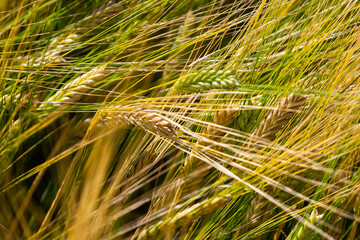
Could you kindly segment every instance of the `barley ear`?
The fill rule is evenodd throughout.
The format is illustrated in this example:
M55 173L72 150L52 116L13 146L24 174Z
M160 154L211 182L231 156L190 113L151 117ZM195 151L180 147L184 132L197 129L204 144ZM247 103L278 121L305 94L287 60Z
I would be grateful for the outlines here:
M198 203L186 208L181 211L177 213L172 217L165 220L160 221L151 227L146 229L141 232L138 239L148 239L154 237L158 237L160 233L164 235L170 230L175 230L180 227L187 223L195 220L201 216L205 215L217 210L221 207L224 206L230 202L232 198L230 195L223 195L221 196L216 196Z
M124 127L130 125L138 126L142 128L147 131L159 133L166 136L172 136L176 135L174 126L167 118L159 114L154 112L149 109L133 108L130 107L130 109L122 106L113 106L105 109L101 111L99 119L107 126L111 128L118 128Z
M296 225L288 237L287 240L305 240L312 239L312 235L314 234L313 230L300 223ZM318 221L322 218L322 215L319 215L317 210L315 209L313 209L310 215L308 220L311 224L316 225L317 225ZM299 224L301 224L300 228L299 225Z
M40 108L43 109L47 107L54 106L64 106L68 105L72 102L74 102L78 100L82 97L84 93L89 91L93 85L100 81L104 79L106 75L105 72L105 66L100 66L93 69L66 84L47 100L47 102L41 105Z
M236 77L236 70L207 70L193 73L179 79L173 86L169 93L170 94L177 94L190 93L207 90L216 89L232 89L240 85L240 84Z
M261 140L265 140L272 141L277 133L286 125L291 118L305 103L307 99L303 97L292 94L283 99L278 106L276 106L274 110L268 115L266 119L264 119L250 137L245 146L251 146L257 148L256 144Z

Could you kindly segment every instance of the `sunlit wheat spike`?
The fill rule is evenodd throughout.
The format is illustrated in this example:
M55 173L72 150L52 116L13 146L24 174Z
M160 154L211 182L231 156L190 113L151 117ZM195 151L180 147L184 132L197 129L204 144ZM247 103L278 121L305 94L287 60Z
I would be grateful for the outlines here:
M264 119L253 133L249 139L247 143L256 143L259 139L272 141L275 136L282 128L283 126L287 124L289 120L305 103L307 99L304 97L292 94L282 100L278 106L276 106L274 110L268 115L266 119Z
M219 196L204 200L204 201L192 205L192 206L188 207L177 213L172 217L165 220L159 222L149 228L142 231L138 238L139 239L147 239L155 237L158 237L161 232L164 236L168 231L172 230L172 231L184 225L185 223L190 222L195 220L201 216L205 215L217 210L221 207L224 206L230 202L232 198L231 195L222 195L224 196Z
M288 240L303 240L312 239L312 235L314 234L314 231L305 226L300 223L296 225L290 234L289 237L285 238ZM318 224L322 217L322 215L319 215L317 210L315 209L313 209L310 215L308 220L311 224L316 225ZM301 224L300 228L299 225L299 224Z
M219 112L215 112L212 122L214 124L223 126L228 127L232 124L239 112L239 108L226 108L228 109L217 111ZM224 131L219 130L217 126L212 125L208 125L206 132L207 138L211 139L215 139L220 136L224 135Z
M307 99L303 97L292 94L283 99L275 109L262 121L257 129L253 133L245 145L246 147L250 147L250 151L255 152L262 147L257 146L257 142L261 139L272 141L277 133L286 125L291 118L305 103ZM263 197L259 195L256 195L250 204L251 210L247 213L245 219L249 220L249 224L246 229L251 229L259 225L269 216L265 216L267 209L269 205L268 201ZM269 189L267 186L266 188L268 191Z
M111 128L123 127L129 125L139 126L145 130L162 134L167 136L171 136L176 135L173 124L165 117L159 114L154 112L150 109L134 108L128 108L121 106L113 106L102 110L100 116L100 120L107 126Z
M193 73L178 80L174 85L170 91L170 94L175 93L180 93L178 94L187 93L191 93L205 90L216 89L232 89L240 85L236 77L236 70L207 70Z
M105 70L105 66L101 66L94 68L86 73L71 81L65 85L60 89L52 96L48 99L46 103L43 104L39 107L42 109L49 106L64 106L70 103L78 100L84 93L89 91L93 85L100 81L104 79L106 75Z

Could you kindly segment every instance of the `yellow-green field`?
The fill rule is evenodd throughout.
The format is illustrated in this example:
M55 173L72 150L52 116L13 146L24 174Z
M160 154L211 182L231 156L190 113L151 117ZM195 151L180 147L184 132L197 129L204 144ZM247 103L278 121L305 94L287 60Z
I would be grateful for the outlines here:
M224 240L247 239L267 240L360 239L360 62L360 1L353 0L86 0L0 0L0 239L12 240L25 239L126 239L188 239L219 239Z

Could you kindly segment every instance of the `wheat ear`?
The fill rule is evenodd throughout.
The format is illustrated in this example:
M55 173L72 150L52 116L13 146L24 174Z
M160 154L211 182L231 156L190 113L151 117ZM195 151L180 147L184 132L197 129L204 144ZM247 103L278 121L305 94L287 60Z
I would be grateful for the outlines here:
M24 106L27 102L29 99L30 95L28 94L23 94L19 93L14 95L8 94L4 94L1 99L1 104L2 108L5 108L8 112L10 109L11 105L15 106L16 105L21 106L21 108L25 108Z
M236 78L236 70L206 70L195 73L189 74L189 75L179 79L173 86L169 94L176 94L191 93L205 90L216 89L232 89L240 85L239 81Z
M283 99L277 107L261 122L259 126L250 137L245 146L249 147L251 152L255 152L262 148L256 144L263 139L270 141L274 140L275 135L286 125L293 115L304 105L306 101L305 97L298 96L291 94ZM268 206L268 203L266 199L259 195L256 195L250 204L251 209L247 215L246 214L246 219L248 219L249 225L247 229L251 229L259 225L264 219L260 219L266 214L266 210Z
M138 126L148 131L153 132L159 133L163 135L170 136L176 135L173 124L165 117L155 112L151 109L147 109L137 108L122 106L111 106L101 111L100 116L100 121L110 128L123 127L129 125L133 125Z
M222 196L214 197L195 204L179 212L172 217L165 220L161 221L142 231L137 239L148 239L152 237L159 237L160 232L165 235L171 230L174 230L182 226L186 223L193 221L202 216L212 212L216 210L230 202L232 198L230 195L224 195Z
M298 226L300 223L296 225L290 234L286 239L287 240L305 240L312 239L312 235L314 234L313 230L312 230L304 225ZM319 215L316 209L313 209L310 215L308 220L311 224L316 225L318 224L318 222L322 217L322 215Z
M277 133L287 124L289 120L305 103L307 99L304 97L291 94L283 99L278 106L276 106L274 110L268 115L266 119L262 121L258 128L252 134L247 142L246 146L252 146L256 148L256 143L262 140L267 140L272 141Z
M101 66L95 68L80 76L74 80L68 83L60 89L43 104L39 107L42 109L51 106L61 106L68 105L69 103L77 101L83 94L85 92L89 91L94 84L104 79L106 75L105 72L105 66Z

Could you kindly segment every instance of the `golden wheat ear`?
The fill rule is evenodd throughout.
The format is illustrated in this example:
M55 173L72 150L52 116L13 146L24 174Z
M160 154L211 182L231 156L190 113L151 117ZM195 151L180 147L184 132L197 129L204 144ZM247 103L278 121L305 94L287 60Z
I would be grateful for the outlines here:
M171 231L171 236L175 230L181 227L187 223L191 222L202 216L210 213L217 210L221 207L227 204L231 201L232 197L229 195L224 195L222 196L218 196L210 198L186 208L181 211L177 213L172 217L165 220L160 221L156 224L142 231L137 239L147 239L160 236L158 235L169 235L169 231Z
M169 119L149 109L135 108L123 106L111 106L101 111L99 119L103 123L110 128L117 128L124 127L130 125L138 126L142 128L147 131L158 133L167 136L172 136L176 135L174 126L169 120Z
M269 114L260 124L255 130L248 140L244 146L251 152L255 153L263 148L261 142L265 140L266 141L272 141L275 137L296 113L304 106L307 101L308 100L304 97L291 94L283 99ZM250 209L245 218L249 225L244 229L248 230L260 225L262 222L266 221L268 217L267 212L268 208L271 207L266 199L260 195L256 195L250 204ZM273 188L266 187L265 191L269 191Z
M256 145L264 140L270 141L274 140L275 136L289 121L293 115L297 113L300 108L303 107L307 100L307 98L291 94L283 99L267 117L263 120L250 137L245 146L249 147L260 148Z
M96 67L75 79L69 82L60 89L44 103L39 106L40 109L44 109L48 107L55 106L65 106L80 99L84 94L86 92L90 91L94 85L102 80L106 77L105 66L99 66L101 67Z

